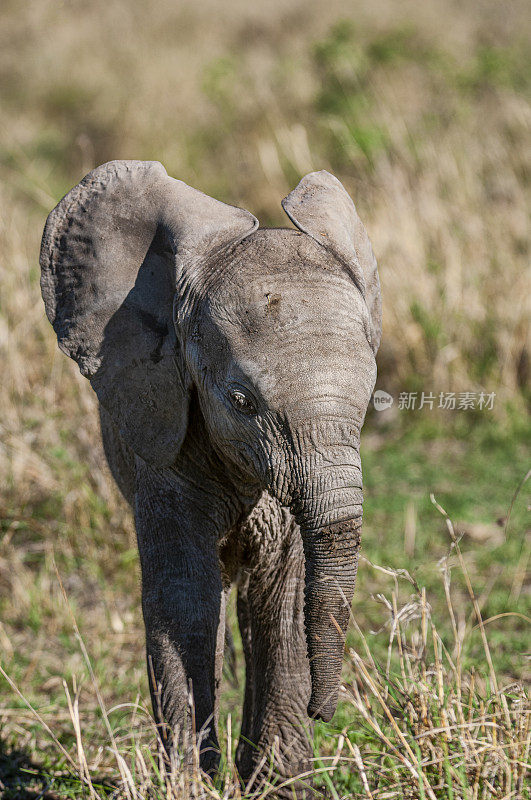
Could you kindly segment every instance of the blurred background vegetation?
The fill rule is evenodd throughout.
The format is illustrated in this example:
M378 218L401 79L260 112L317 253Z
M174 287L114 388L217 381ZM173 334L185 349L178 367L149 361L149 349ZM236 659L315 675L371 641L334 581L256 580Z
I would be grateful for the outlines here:
M529 610L529 589L525 580L531 545L524 535L525 489L511 500L528 467L529 429L525 415L529 394L529 256L530 14L525 0L452 2L448 0L351 2L344 0L246 2L82 0L3 0L0 30L0 518L0 647L4 668L68 742L69 730L61 681L83 671L81 657L52 567L56 561L110 702L146 694L136 552L130 515L108 478L98 440L96 408L91 388L58 349L39 294L38 248L45 217L56 201L92 167L113 158L158 159L174 176L226 202L247 207L265 225L287 225L279 202L308 170L327 168L339 177L350 192L367 227L380 267L385 316L377 386L388 391L495 391L494 411L402 412L369 415L364 446L366 497L365 552L369 559L413 570L433 592L432 606L445 605L437 562L448 550L447 529L428 498L432 491L453 517L464 536L467 561L487 615ZM0 706L6 752L46 753L46 746L6 683ZM499 673L521 680L525 667L526 627L518 617L490 626ZM378 629L382 606L375 599L383 576L367 566L360 571L355 613L361 627ZM239 694L231 692L225 705L237 709ZM467 638L472 664L479 640Z
M0 147L5 237L12 229L12 214L35 218L35 235L27 244L35 249L44 212L93 166L114 158L160 159L171 174L225 201L249 207L264 225L286 224L279 201L308 170L325 167L337 174L350 190L371 235L380 264L385 307L385 326L380 363L380 382L387 387L489 388L507 399L523 388L530 374L525 330L529 249L525 194L529 173L529 41L524 3L455 3L432 0L423 4L382 2L366 4L350 2L247 4L241 2L155 3L148 9L142 2L37 2L22 4L4 0L0 58L2 115Z

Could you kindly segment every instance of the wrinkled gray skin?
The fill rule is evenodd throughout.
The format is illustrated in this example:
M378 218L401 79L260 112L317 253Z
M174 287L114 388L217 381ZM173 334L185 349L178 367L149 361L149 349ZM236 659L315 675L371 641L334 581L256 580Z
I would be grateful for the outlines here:
M344 640L355 582L362 516L362 482L359 449L360 432L375 380L381 318L378 276L370 242L348 194L335 178L325 171L308 174L282 204L297 229L260 229L250 213L218 202L170 177L157 162L112 162L94 170L62 200L47 220L41 254L43 298L62 350L75 359L99 396L104 447L115 479L134 509L142 569L142 597L153 708L166 742L193 722L202 735L201 767L214 772L219 760L216 730L223 649L226 598L232 582L238 586L238 617L245 652L246 678L242 734L237 753L237 768L246 782L272 746L279 776L289 777L310 768L312 719L330 720L337 704ZM269 771L269 757L255 779L255 787ZM189 688L195 704L195 721L190 720Z

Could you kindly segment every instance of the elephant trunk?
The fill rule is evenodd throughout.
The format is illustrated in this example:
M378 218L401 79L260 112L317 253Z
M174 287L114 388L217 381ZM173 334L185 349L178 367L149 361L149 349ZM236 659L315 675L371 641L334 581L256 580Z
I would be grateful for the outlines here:
M345 639L355 584L361 533L362 513L361 488L344 486L320 493L310 493L310 501L303 504L303 511L297 510L295 514L301 530L305 556L305 622L312 690L308 710L308 715L326 722L331 719L337 706Z

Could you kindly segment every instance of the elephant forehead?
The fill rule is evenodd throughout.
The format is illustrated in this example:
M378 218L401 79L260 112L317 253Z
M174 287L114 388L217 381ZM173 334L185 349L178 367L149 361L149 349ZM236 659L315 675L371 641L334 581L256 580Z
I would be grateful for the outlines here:
M290 230L257 231L250 243L240 245L230 262L224 267L222 278L210 298L210 311L214 319L240 328L245 337L265 336L273 338L287 335L290 329L306 328L308 332L319 331L323 334L350 328L350 321L357 319L367 323L368 314L364 301L357 288L336 259L307 236ZM257 234L279 234L269 237Z
M374 357L367 340L366 326L357 304L336 295L334 304L318 300L301 308L298 293L293 294L284 286L275 311L268 310L272 298L263 302L261 294L259 303L240 307L237 314L231 313L217 324L223 335L218 338L230 354L235 380L240 375L258 390L272 409L283 409L291 403L298 404L303 397L317 396L351 398L361 386L366 384L370 392L374 378Z
M374 359L367 341L369 327L367 307L358 289L336 259L307 236L291 230L257 231L250 238L252 242L240 245L227 261L208 295L208 311L203 320L203 341L219 366L230 364L234 379L245 376L274 406L283 385L296 399L313 386L324 396L335 394L350 396L360 381L360 373L367 373L367 383L371 383Z
M238 342L231 350L235 365L261 393L264 398L273 406L281 399L280 406L296 405L304 398L352 398L356 393L365 394L371 391L375 376L375 366L374 357L361 328L357 326L349 335L329 337L319 336L272 342L270 337L265 337L250 345Z

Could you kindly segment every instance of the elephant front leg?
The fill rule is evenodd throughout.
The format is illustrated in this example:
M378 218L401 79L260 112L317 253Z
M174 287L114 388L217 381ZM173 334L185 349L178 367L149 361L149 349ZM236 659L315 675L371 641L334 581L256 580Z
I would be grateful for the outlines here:
M157 578L158 587L153 591L152 582L143 580L142 602L146 634L147 665L153 709L158 729L167 750L174 746L182 755L191 760L191 744L195 741L199 746L201 769L210 774L215 772L219 763L219 748L216 729L219 687L217 678L219 655L216 651L217 631L224 628L221 586L219 592L206 590L204 582L191 579L175 580L166 568ZM183 564L175 563L176 570L181 568ZM189 601L182 601L185 595ZM210 595L206 603L206 593Z
M304 561L300 533L288 513L269 497L261 501L250 521L250 560L238 591L238 614L246 661L246 685L242 734L238 746L236 763L245 784L255 775L252 788L257 790L267 780L276 785L312 770L312 724L307 715L307 706L311 691L304 623ZM309 776L274 792L276 797L312 797Z
M219 763L219 750L216 729L217 696L219 692L220 646L224 631L224 600L215 533L197 511L197 501L178 480L150 470L145 467L137 491L135 512L142 573L142 603L145 626L149 681L155 718L163 741L168 751L173 746L189 759L194 738L199 743L201 768L208 773L214 773Z

